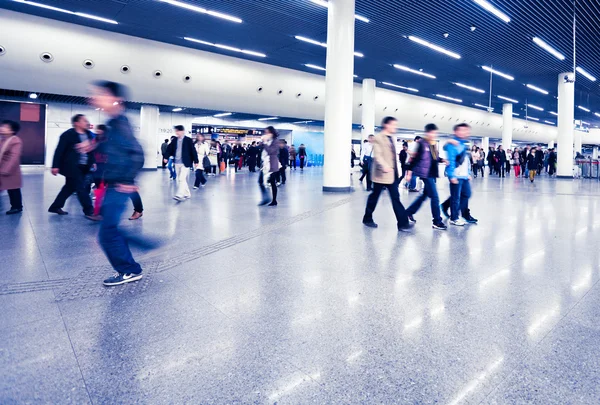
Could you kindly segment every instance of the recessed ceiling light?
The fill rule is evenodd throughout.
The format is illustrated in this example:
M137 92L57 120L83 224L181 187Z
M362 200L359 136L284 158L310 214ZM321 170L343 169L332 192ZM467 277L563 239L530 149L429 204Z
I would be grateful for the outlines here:
M534 43L542 48L560 60L564 60L565 56L538 37L534 37L533 40Z
M497 97L503 100L512 102L513 103L518 103L518 101L514 99L500 95L497 95Z
M75 12L68 10L39 3L27 0L13 0L16 2L28 5L42 8L50 10L64 13L74 15L81 17L95 20L112 24L118 24L118 22L113 20L100 17L85 13L79 12Z
M215 114L214 117L223 117L232 115L234 113L228 112L224 113Z
M473 0L479 5L485 9L499 18L506 23L508 23L511 21L509 17L504 13L492 5L492 4L485 0Z
M582 68L577 66L576 71L580 73L587 78L592 81L596 81L597 79L593 76L587 72Z
M514 78L513 76L503 73L492 68L487 66L482 66L482 69L492 73L493 74L500 76L512 81Z
M578 106L578 108L586 112L590 112L590 109L587 108L582 106Z
M326 71L326 68L317 65L311 64L305 64L305 66L310 68L313 69L324 71Z
M477 27L473 25L470 27L470 29L472 32L476 30Z
M229 46L205 41L188 37L184 37L185 40L205 45L214 47L231 51L259 57L266 57L265 54L253 51L241 49L234 47Z
M326 48L327 48L327 44L302 36L298 35L294 37L298 40L320 46ZM354 52L354 55L358 57L364 57L364 54L360 52Z
M183 108L173 108L172 111L175 112L179 112L183 110Z
M263 121L276 120L280 118L278 117L267 117L265 118L259 118L258 121Z
M529 84L528 84L525 86L531 89L539 92L546 95L548 94L548 91L545 90L533 85Z
M463 88L480 93L485 93L485 90L484 90L474 87L460 83L453 83L456 85Z
M543 121L548 124L555 125L555 123L551 121L545 120Z
M555 116L559 116L558 115L557 113L553 111L549 111L549 113Z
M539 111L544 111L544 109L538 106L530 104L525 104L530 108L532 108Z
M539 121L539 119L534 117L528 116L526 116L526 119L537 121Z
M329 7L329 2L325 0L311 0L312 3L325 7ZM371 21L367 18L366 17L355 14L355 19L356 19L363 22L368 23Z
M436 94L437 97L448 100L460 103L462 103L462 100L460 99L455 98L447 96L440 94Z
M460 59L461 57L460 55L454 52L445 49L441 47L424 40L417 37L410 35L412 36L408 36L408 39L419 44L427 47L438 52L445 54L456 59Z
M38 97L39 96L35 93L30 93L29 96L30 99L37 99Z
M210 15L219 18L238 23L244 22L239 18L222 13L214 11L208 10L204 8L196 6L183 2L175 0L158 0L163 2L179 7L200 13Z
M405 90L415 92L419 92L419 90L414 88L402 86L387 82L383 82L381 83L387 86L388 86Z
M423 72L419 70L415 70L402 65L394 64L394 68L405 71L424 76L432 79L436 79L437 78L433 75L426 73Z

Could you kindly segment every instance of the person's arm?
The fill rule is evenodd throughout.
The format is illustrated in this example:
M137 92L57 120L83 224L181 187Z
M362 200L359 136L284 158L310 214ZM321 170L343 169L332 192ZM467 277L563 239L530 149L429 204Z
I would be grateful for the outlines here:
M416 152L412 158L408 163L406 166L406 170L410 172L412 172L414 167L416 167L418 163L422 160L422 155L424 146L420 141L419 143Z
M20 138L12 139L10 138L4 142L11 142L12 144L7 150L2 157L2 161L0 163L0 175L5 176L9 175L14 169L20 165L20 161L22 152L22 141Z
M456 165L457 149L452 145L446 144L444 148L446 150L448 159L448 163L447 170L446 168L448 178L452 181L452 180L456 180L455 173Z
M68 132L65 132L60 136L58 144L54 154L52 166L52 172L54 175L58 174L62 159L65 152L69 143L68 136Z
M188 145L190 145L191 153L192 163L197 165L199 162L198 154L197 151L192 142L190 138Z

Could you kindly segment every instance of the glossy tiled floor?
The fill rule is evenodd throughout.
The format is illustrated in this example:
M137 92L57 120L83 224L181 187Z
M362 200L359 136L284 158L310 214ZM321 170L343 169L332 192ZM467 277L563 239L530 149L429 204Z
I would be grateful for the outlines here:
M360 189L349 195L322 194L319 168L291 174L277 208L256 208L258 194L254 176L246 173L211 178L207 187L194 192L193 200L177 205L171 198L174 188L165 172L142 174L141 182L146 211L141 221L123 223L130 231L161 237L165 246L154 252L136 252L148 274L141 283L107 290L99 282L111 273L96 241L97 225L83 219L75 197L68 202L69 217L51 216L45 212L63 180L33 170L25 179L26 212L20 217L0 217L2 282L0 294L0 403L151 403L225 404L230 403L306 403L585 404L598 403L600 396L600 252L600 184L592 181L561 181L541 179L533 185L519 179L475 179L472 213L481 220L479 225L442 232L431 230L428 206L423 205L414 234L398 234L386 195L374 215L380 229L365 229L360 222L367 194ZM442 198L448 195L445 180L439 181ZM402 198L406 204L415 197L404 192ZM7 209L7 196L0 197Z

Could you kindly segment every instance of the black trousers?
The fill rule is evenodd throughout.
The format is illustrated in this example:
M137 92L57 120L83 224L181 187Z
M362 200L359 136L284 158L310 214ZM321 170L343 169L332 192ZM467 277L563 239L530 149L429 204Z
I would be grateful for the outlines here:
M286 176L286 166L282 166L279 171L279 178L281 183L284 184L285 184L287 179Z
M397 221L398 227L404 227L409 223L406 211L400 200L399 189L399 179L395 179L397 180L392 184L373 183L373 189L368 198L365 213L363 218L363 222L373 222L373 213L377 205L380 195L384 188L388 189L394 212Z
M291 169L293 167L295 170L297 167L296 158L290 158L290 160L289 165Z
M55 210L63 208L68 198L76 191L80 203L83 209L84 215L92 215L94 210L89 192L86 190L85 179L86 174L83 168L80 168L79 172L73 177L65 177L65 184L50 207L51 210Z
M207 181L204 175L204 171L200 169L196 169L195 174L195 178L194 187L199 187L201 183L203 186Z
M141 213L144 210L142 200L140 195L137 191L133 193L131 193L130 197L132 201L134 207L134 211Z
M303 169L305 165L306 157L307 156L300 156L299 161L300 159L300 168Z
M22 202L22 198L21 189L10 189L12 190L7 190L8 195L11 206L11 209L22 209L23 207Z
M268 182L270 184L272 192L272 202L277 202L277 192L278 194L277 186L276 182L277 182L278 173L276 171L275 173L271 173L269 177ZM261 169L258 182L262 193L264 195L267 193L265 184L264 179L264 173Z

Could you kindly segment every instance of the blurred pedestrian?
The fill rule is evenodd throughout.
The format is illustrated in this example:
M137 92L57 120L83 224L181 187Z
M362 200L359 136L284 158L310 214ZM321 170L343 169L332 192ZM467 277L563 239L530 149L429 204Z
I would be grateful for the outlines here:
M6 213L6 215L20 214L23 210L21 189L22 185L22 179L20 165L22 150L22 141L17 135L20 129L20 123L8 120L4 120L0 125L0 191L7 190L11 207Z

